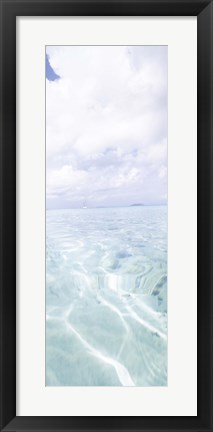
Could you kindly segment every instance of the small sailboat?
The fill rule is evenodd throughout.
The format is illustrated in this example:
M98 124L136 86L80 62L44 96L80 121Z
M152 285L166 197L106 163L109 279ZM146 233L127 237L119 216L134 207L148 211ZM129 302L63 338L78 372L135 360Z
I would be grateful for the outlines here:
M85 198L84 201L82 208L84 209L87 209L86 200Z

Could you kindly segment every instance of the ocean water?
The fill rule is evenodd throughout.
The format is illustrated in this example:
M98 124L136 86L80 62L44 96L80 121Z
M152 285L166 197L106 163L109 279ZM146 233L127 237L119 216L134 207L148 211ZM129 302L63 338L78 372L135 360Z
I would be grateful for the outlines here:
M167 386L167 206L142 206L140 207L57 210L46 212L46 386Z

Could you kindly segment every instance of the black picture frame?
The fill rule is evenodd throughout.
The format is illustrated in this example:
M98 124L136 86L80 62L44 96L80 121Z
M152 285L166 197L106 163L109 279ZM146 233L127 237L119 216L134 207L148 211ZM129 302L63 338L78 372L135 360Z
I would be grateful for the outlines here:
M1 322L0 345L1 349L0 368L0 431L79 431L96 430L113 431L120 430L163 431L213 431L213 411L212 407L213 385L213 359L212 355L213 329L212 323L213 311L212 275L213 215L212 207L213 177L212 151L213 123L213 2L208 0L123 0L109 1L35 0L0 0L1 60L0 102L1 124L0 128L1 140L0 197L1 201L0 222L0 271L1 275L0 290L0 309ZM198 82L198 126L197 130L198 172L197 196L198 200L198 247L197 251L198 267L198 390L198 411L196 417L99 417L97 412L97 417L16 417L16 16L87 16L197 16L197 48L198 60L197 64Z

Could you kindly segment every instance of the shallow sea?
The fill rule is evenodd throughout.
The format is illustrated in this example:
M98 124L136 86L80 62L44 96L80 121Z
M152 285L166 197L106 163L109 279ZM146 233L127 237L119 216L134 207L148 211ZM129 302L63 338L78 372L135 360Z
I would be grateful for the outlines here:
M141 206L139 207L58 210L47 211L46 216L46 386L167 386L167 206Z

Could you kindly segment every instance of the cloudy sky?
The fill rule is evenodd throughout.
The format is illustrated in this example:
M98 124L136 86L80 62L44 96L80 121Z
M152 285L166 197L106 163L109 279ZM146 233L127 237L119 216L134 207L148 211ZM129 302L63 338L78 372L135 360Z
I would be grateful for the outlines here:
M166 196L167 188L167 47L161 46L52 46L47 48L46 71L46 191L48 208L69 208L82 207L85 197L88 207L130 205L135 203L152 204L164 204L168 201Z

